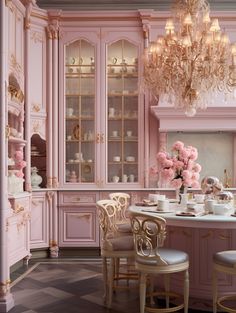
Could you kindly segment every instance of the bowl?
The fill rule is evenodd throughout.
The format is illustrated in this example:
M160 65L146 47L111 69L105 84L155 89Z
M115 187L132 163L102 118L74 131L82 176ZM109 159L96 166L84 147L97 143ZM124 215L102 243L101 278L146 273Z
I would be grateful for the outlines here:
M213 204L213 214L216 215L227 215L227 212L228 214L231 208L230 206L224 203L215 203L217 204Z
M126 159L127 162L134 162L135 161L135 157L133 156L127 156Z

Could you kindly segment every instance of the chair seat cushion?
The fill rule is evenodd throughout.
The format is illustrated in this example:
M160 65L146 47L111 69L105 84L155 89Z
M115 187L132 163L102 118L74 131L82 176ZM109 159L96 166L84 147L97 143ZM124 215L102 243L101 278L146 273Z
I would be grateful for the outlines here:
M114 238L111 238L107 240L102 243L102 249L110 251L129 251L134 250L134 244L133 237L132 235L128 236L122 236Z
M229 251L224 251L218 252L213 255L213 258L214 262L220 265L226 266L229 267L236 267L236 250L227 250Z
M174 265L186 262L187 260L188 262L188 254L182 251L173 249L164 248L160 248L159 250L160 256L167 264L168 265ZM140 256L136 256L136 262L144 265L155 266L157 265L157 259L153 258L155 257L145 258Z
M129 234L128 233L132 234L132 228L130 224L131 223L121 223L116 225L117 227L117 231L121 233L125 233Z

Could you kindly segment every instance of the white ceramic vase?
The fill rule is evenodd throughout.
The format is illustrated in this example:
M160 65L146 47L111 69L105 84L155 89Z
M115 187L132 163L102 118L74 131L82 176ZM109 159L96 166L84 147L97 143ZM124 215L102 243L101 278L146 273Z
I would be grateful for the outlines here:
M38 170L36 167L32 167L31 170L31 185L33 189L38 189L42 187L38 186L42 183L42 178L39 174L38 176L38 172L37 174Z

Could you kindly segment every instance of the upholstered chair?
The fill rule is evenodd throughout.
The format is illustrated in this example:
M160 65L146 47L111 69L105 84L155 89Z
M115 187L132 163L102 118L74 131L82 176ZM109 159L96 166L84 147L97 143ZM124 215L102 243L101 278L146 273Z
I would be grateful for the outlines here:
M165 219L159 216L149 216L139 213L131 213L131 223L134 237L135 251L135 266L140 274L140 313L149 312L172 312L177 311L183 308L185 313L189 312L188 311L189 285L189 276L188 271L189 265L188 256L185 252L173 249L163 248L164 241L166 237L166 223ZM181 297L174 292L170 292L170 274L184 271L183 284L183 303L176 305L174 304L170 307L169 303L171 298ZM153 279L154 275L159 275L163 273L164 279L164 291L157 291L153 292L153 286L154 284ZM161 308L153 307L153 296L164 296L166 300L166 308ZM147 296L146 291L147 281L151 281L151 289L149 293L150 301L146 301Z
M216 313L218 308L222 311L227 312L236 312L236 292L233 294L229 294L224 296L222 295L218 295L217 280L218 282L217 277L218 273L224 273L230 275L236 275L236 250L226 250L228 251L223 251L215 253L213 256L213 313Z
M121 275L115 267L118 260L122 259L127 260L134 258L134 248L133 235L127 235L119 233L116 223L117 219L116 215L118 210L118 205L116 201L110 199L106 199L97 201L96 205L98 212L101 234L101 254L103 262L103 275L105 295L105 301L106 305L110 308L112 303L112 298L113 292L115 288L122 288L114 282L116 282L121 279L129 280L130 279L137 279L137 275L132 271L131 271L128 262L127 265L126 272ZM108 259L110 260L108 269Z
M118 231L122 233L132 233L132 231L130 223L130 219L129 219L127 210L129 205L130 199L130 195L126 193L118 192L114 192L116 193L111 193L109 194L109 198L117 202L118 206L116 207L118 208L117 215L117 219L116 223Z

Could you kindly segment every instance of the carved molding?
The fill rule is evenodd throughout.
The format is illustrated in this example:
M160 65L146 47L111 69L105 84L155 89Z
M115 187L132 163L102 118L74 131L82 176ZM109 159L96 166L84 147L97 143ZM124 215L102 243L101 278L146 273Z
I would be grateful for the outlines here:
M13 12L15 7L14 6L12 2L12 0L5 0L5 5Z
M54 39L54 40L59 38L59 21L57 20L53 20L46 28L47 36L48 34L48 39Z
M36 103L32 103L31 106L31 111L37 113L41 111L41 105Z
M35 43L40 42L44 42L44 38L42 33L35 31L33 32L31 32L31 38Z
M43 120L39 120L33 119L31 126L31 131L32 133L36 133L40 135L40 137L45 138L46 138L45 133L46 132L45 128L46 130L45 123L47 121Z
M54 191L47 191L46 194L47 199L49 203L51 202L54 195Z
M59 184L58 182L58 178L57 177L53 177L52 180L52 186L53 188L57 188Z
M10 286L11 280L9 279L4 282L0 282L0 298L2 298L7 295L7 292L8 294L10 290Z
M17 224L17 228L18 232L19 232L21 228L25 226L28 221L30 220L31 216L29 212L23 214L21 219Z

